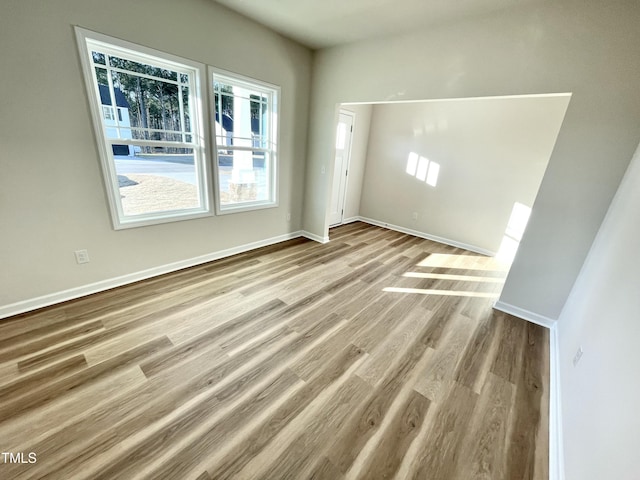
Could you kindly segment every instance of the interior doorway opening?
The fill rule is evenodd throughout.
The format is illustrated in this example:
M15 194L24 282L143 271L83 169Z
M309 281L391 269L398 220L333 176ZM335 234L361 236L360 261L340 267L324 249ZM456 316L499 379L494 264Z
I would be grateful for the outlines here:
M331 200L330 199L329 222L330 227L342 224L344 220L344 210L346 198L347 180L349 168L350 160L353 127L355 119L355 113L345 110L340 110L338 121L336 127L336 138Z
M359 220L464 249L510 265L517 252L518 243L526 234L526 225L550 158L571 97L569 93L391 102L343 103L336 107L340 112L346 109L356 113L351 140L348 173L342 178L343 167L338 164L338 146L341 142L339 114L335 127L336 156L332 179L331 202L326 208L330 227Z

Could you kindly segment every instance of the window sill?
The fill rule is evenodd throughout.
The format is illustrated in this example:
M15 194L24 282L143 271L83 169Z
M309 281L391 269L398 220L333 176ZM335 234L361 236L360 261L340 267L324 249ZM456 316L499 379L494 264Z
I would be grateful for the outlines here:
M240 204L219 206L216 209L216 215L222 215L245 212L255 210L274 208L278 207L278 202L262 202L248 203L249 202Z
M183 221L214 216L213 211L198 211L200 212L188 213L165 214L161 216L150 216L138 219L123 219L125 220L114 219L114 224L113 226L115 230L120 230L148 226Z

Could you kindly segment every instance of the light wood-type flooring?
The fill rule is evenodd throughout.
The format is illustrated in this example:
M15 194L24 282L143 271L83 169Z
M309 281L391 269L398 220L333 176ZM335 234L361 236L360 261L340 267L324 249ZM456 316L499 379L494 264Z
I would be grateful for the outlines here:
M545 329L491 309L505 277L505 267L490 258L360 222L332 229L328 245L297 239L0 321L0 452L35 456L35 463L14 464L0 456L0 479L172 479L421 479L548 479L548 334Z

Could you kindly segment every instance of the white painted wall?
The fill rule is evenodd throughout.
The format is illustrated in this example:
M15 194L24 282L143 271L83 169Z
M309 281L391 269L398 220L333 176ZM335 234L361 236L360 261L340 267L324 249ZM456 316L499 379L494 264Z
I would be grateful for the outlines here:
M311 51L208 0L138 0L134 1L60 0L49 2L3 0L0 18L0 146L0 307L36 297L191 258L299 230L301 226L311 64ZM112 229L80 66L73 24L281 86L279 165L279 204L278 208L116 231ZM91 263L77 266L72 251L88 248ZM286 213L291 211L291 223L286 221Z
M637 453L640 442L640 384L638 380L640 369L640 350L637 343L640 338L640 256L637 251L640 233L640 148L632 161L558 321L559 357L566 480L599 480L603 479L636 480L640 477L640 458ZM580 345L585 352L575 368L572 360Z
M349 111L355 114L355 120L352 140L350 161L346 192L344 218L346 220L360 215L360 205L369 139L370 126L373 107L367 104L360 104L358 105L342 105L341 109Z
M591 2L568 0L517 7L485 16L466 19L398 36L323 50L314 54L309 149L305 189L304 228L322 237L327 231L327 203L331 174L333 131L339 103L474 97L561 92L571 92L573 96L532 212L528 228L502 294L503 302L551 319L558 317L640 137L640 54L640 2L619 1Z
M476 251L498 252L515 202L532 206L554 145L569 101L569 95L558 96L472 99L385 104L374 105L361 206L362 216L474 247ZM437 185L433 187L406 172L408 157L413 152L440 165ZM412 214L417 212L418 218L414 220Z

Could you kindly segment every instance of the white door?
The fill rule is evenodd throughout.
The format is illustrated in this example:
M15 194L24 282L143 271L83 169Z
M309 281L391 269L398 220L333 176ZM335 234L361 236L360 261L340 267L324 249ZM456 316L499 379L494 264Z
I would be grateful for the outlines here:
M337 125L335 158L331 200L330 207L330 225L336 225L343 223L344 206L351 145L351 139L353 127L353 113L341 111Z

